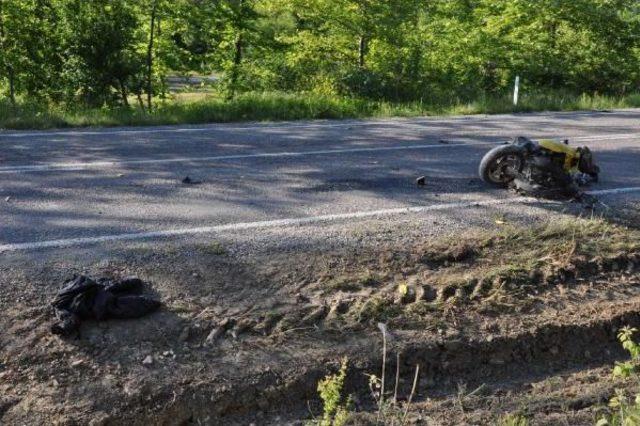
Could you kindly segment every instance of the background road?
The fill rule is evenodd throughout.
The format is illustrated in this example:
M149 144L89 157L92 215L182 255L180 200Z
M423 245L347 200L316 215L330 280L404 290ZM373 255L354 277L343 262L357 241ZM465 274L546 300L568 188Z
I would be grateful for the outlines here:
M435 119L305 122L268 124L238 124L176 127L0 133L0 252L30 250L44 246L75 245L97 242L90 239L147 238L183 233L256 232L269 227L285 228L302 223L320 229L328 222L341 222L346 228L378 214L391 220L405 208L414 207L415 220L423 220L426 213L465 222L464 213L480 204L489 208L497 203L519 204L518 197L506 191L490 189L477 178L477 166L483 154L494 144L522 134L534 138L567 138L593 149L603 170L602 182L593 189L603 191L603 200L613 208L634 205L640 198L640 109L597 113L558 113ZM420 189L413 184L416 176L427 175L427 186ZM180 182L187 175L203 183L188 186ZM529 204L516 207L522 215L537 207ZM622 195L609 190L626 188Z

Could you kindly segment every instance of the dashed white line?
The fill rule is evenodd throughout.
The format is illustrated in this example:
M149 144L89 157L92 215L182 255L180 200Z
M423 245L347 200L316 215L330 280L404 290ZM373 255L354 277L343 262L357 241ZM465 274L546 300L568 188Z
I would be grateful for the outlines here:
M238 231L297 226L354 219L361 219L392 216L462 208L467 208L506 204L515 204L538 203L539 200L526 197L516 197L518 198L478 201L474 201L440 204L436 205L366 211L308 217L228 224L202 227L175 229L135 233L128 233L91 237L74 238L0 245L0 253L34 250L38 249L71 247L110 242L140 240L215 233L227 231ZM640 192L640 187L629 187L589 192L594 195L611 195L636 192Z
M51 171L72 171L96 168L112 168L120 166L142 164L159 164L189 162L207 162L242 159L261 158L296 157L319 155L329 155L347 153L357 153L433 149L437 149L475 145L492 145L496 142L472 142L468 143L444 144L413 145L402 146L359 148L289 152L259 153L200 157L188 157L153 159L143 159L116 161L104 161L80 163L54 163L39 165L10 166L0 167L0 174L26 172Z

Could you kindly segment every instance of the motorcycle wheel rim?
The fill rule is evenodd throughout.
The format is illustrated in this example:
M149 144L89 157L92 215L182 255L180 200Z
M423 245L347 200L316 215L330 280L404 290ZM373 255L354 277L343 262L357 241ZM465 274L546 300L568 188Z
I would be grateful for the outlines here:
M506 183L511 181L514 179L516 174L520 169L522 165L522 160L520 156L516 155L507 155L497 159L491 166L488 173L489 177L493 182L500 183Z

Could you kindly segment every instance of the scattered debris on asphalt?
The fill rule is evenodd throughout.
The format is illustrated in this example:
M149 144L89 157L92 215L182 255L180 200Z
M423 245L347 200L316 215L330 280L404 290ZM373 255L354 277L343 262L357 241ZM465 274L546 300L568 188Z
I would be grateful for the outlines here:
M49 328L54 335L69 336L78 332L81 320L90 319L103 320L111 318L118 319L126 319L142 317L156 310L161 305L160 301L141 294L144 284L139 278L131 277L116 281L101 279L96 281L82 274L66 282L52 303L58 321Z
M4 200L6 201L4 202L10 202L11 200L11 196L7 196Z
M426 184L426 176L422 176L416 179L416 185L419 186L425 186Z
M442 139L438 141L440 142L438 143L443 144L450 144L450 141L449 141Z
M187 176L181 181L183 184L190 185L195 185L200 184L203 182L200 180L195 180L188 176Z

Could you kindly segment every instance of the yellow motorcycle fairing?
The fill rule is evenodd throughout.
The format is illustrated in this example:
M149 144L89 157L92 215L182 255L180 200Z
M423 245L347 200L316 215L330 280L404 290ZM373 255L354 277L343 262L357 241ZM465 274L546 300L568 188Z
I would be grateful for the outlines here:
M564 164L563 168L567 172L573 173L578 171L578 166L580 158L580 154L578 150L567 145L563 143L552 140L542 140L537 144L542 148L552 152L565 155Z

